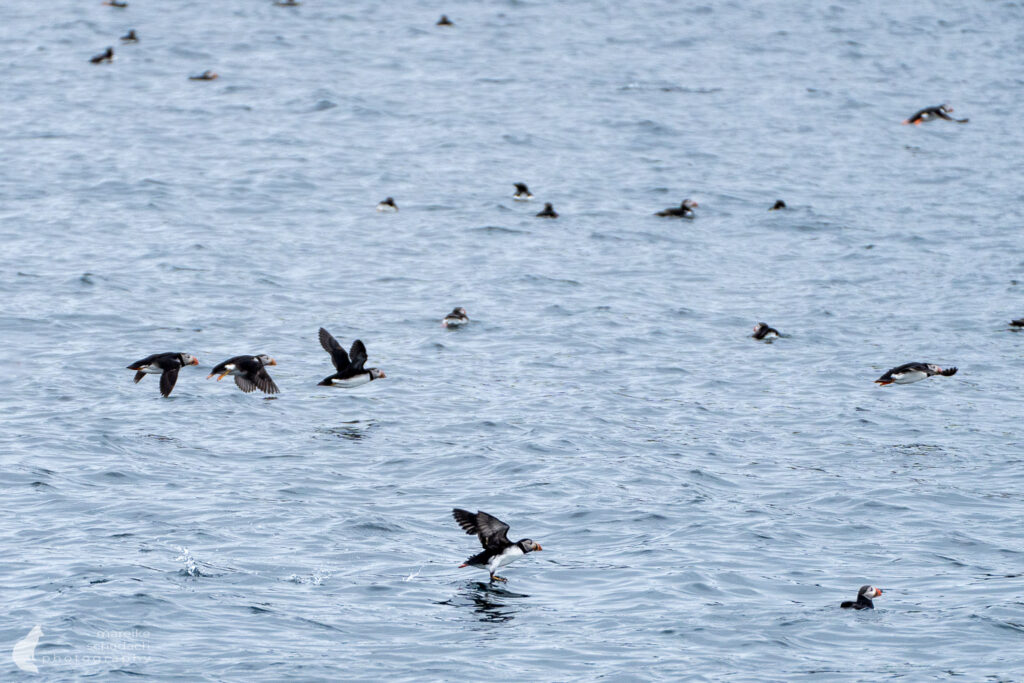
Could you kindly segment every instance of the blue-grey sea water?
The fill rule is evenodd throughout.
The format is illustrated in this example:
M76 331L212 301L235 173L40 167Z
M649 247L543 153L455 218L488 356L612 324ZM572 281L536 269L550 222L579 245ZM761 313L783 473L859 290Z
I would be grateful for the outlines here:
M1006 323L1024 315L1024 255L1021 238L1024 60L1024 7L1020 1L822 2L395 2L305 0L293 9L254 0L129 1L123 10L92 0L0 3L0 680L278 681L282 680L729 681L1024 681L1024 397L1024 337ZM487 510L544 547L503 571L507 585L458 564L480 548L452 522L452 507ZM333 369L316 336L323 325L347 345L359 337L387 378L349 391L316 386ZM245 353L270 353L281 395L269 399L205 377L216 362ZM133 385L128 363L163 350L197 354L166 400L152 375ZM910 360L960 367L958 375L887 388L872 383L883 371ZM946 102L971 123L899 124L916 109ZM839 610L866 583L883 589L874 611ZM688 196L700 203L692 222L652 216ZM470 326L448 331L439 322L456 305L468 309ZM771 345L749 338L760 319L785 333ZM534 201L513 202L513 182L528 182ZM546 201L562 215L554 222L533 217ZM401 207L395 215L373 210L388 195ZM113 64L88 63L111 44ZM217 81L187 80L210 68ZM133 28L139 44L117 41Z

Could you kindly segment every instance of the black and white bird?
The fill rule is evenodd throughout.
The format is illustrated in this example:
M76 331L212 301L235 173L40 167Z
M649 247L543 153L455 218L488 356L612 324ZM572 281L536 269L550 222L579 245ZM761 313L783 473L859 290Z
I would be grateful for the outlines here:
M202 81L208 81L215 80L220 77L218 74L210 70L207 70L200 74L196 75L189 76L189 80Z
M265 354L257 355L242 355L231 358L215 366L206 379L217 375L217 382L229 375L233 376L236 384L243 392L249 393L257 389L267 394L274 394L279 393L279 389L267 372L266 367L277 365L276 360Z
M1023 318L1013 320L1009 323L1011 327L1024 328L1024 318Z
M840 607L844 609L854 609L858 610L869 609L874 609L872 599L882 595L882 590L870 585L864 585L859 589L856 601L845 601L841 603Z
M376 209L379 212L396 212L399 210L393 198L388 196L386 199L382 201L377 204Z
M757 340L771 339L779 337L780 333L775 329L771 327L765 322L758 322L754 327L752 337Z
M530 201L533 197L525 183L513 183L516 191L512 198L518 201Z
M126 43L133 42L131 43L138 42L138 38L135 30L131 29L128 33L120 37L121 41Z
M671 207L656 213L655 215L661 217L673 217L693 219L696 213L692 210L699 207L698 203L689 199L684 199L681 203L679 207Z
M541 211L536 214L536 217L547 218L553 219L558 218L559 214L554 210L551 203L545 203L544 207Z
M452 512L454 519L468 535L477 535L484 550L468 559L460 567L472 566L487 570L492 581L506 581L506 579L495 574L497 570L519 559L528 553L543 550L539 544L530 539L523 539L514 543L509 540L507 533L510 527L490 514L480 511L475 514L465 510L456 508Z
M437 26L452 26L455 24L448 19L446 15L442 15L436 23Z
M901 123L906 124L920 125L925 122L940 118L945 120L952 121L959 123L968 123L970 119L957 119L949 116L948 114L953 112L953 108L947 104L937 106L929 107L920 110Z
M911 362L889 370L874 382L880 385L899 384L910 384L936 375L947 376L954 376L959 369L955 367L944 369L937 365L917 362Z
M175 386L179 371L182 367L190 365L198 365L198 360L195 356L185 353L177 353L170 352L154 354L128 365L126 369L135 370L134 382L138 383L146 374L161 374L160 383L160 392L164 397L168 397Z
M364 369L364 365L367 360L367 352L365 346L361 340L355 339L348 354L338 341L325 328L320 328L319 337L322 347L331 355L332 361L337 372L317 384L321 386L331 386L343 388L353 388L377 379L386 378L386 374L378 368Z
M457 307L443 319L442 326L450 328L457 328L470 322L465 308L461 307Z
M108 47L104 52L94 56L89 61L94 64L107 63L112 62L114 54L113 47Z

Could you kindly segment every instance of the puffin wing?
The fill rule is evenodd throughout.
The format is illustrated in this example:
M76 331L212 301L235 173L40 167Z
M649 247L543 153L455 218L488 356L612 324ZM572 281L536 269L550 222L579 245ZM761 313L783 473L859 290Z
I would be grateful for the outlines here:
M249 393L257 389L258 385L254 380L255 376L251 377L247 374L234 374L233 376L236 384L244 393Z
M267 371L265 367L261 367L257 372L254 379L257 387L263 392L267 394L274 394L279 393L279 389Z
M359 373L363 371L363 367L367 359L367 352L365 346L361 340L354 340L348 356L352 373Z
M167 369L161 374L160 381L160 389L161 393L164 397L168 397L175 386L179 371L179 367L172 367ZM137 373L137 376L143 373Z
M319 337L322 347L331 355L332 361L335 367L339 372L346 370L349 366L349 358L347 353L332 335L325 329L321 327L319 330Z
M504 546L510 544L507 534L510 526L485 512L479 511L475 514L461 509L453 509L453 517L462 529L469 535L476 534L480 540L483 547L487 549L497 546Z

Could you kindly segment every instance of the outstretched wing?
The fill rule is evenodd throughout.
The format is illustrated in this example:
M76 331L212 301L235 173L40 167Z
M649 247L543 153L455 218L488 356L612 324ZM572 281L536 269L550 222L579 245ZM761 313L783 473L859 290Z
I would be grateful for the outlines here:
M349 358L347 353L332 335L325 329L321 327L319 330L319 337L322 347L331 355L333 364L338 371L345 371L349 366Z
M173 367L166 370L161 374L160 383L160 389L161 393L164 397L168 397L175 385L178 376L179 368L177 367Z
M263 392L267 394L274 394L279 393L279 389L268 373L265 367L261 367L255 376L255 382L257 387Z
M367 359L367 352L365 346L361 340L355 340L353 343L349 353L350 362L353 373L358 373L363 371L363 367Z
M234 380L239 389L246 393L250 393L258 388L257 384L245 374L233 374Z
M510 526L485 512L479 511L475 514L461 509L453 509L453 518L468 535L476 534L485 549L510 544L507 534Z

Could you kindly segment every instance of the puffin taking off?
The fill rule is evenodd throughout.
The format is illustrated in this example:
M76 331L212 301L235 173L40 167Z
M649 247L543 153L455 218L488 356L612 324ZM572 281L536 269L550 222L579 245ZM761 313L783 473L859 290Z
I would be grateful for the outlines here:
M969 119L957 119L949 116L948 113L953 113L953 108L946 104L925 108L921 110L902 122L905 125L909 124L920 125L924 122L933 120L939 118L960 123L968 123Z
M247 394L257 389L268 394L274 394L279 393L279 389L267 372L265 366L278 365L274 359L265 354L253 355L242 355L231 358L219 364L213 368L207 379L218 374L217 382L228 375L232 375L238 388Z
M452 328L459 327L468 323L469 321L468 315L465 308L461 307L457 307L443 319L442 326Z
M112 61L114 53L112 47L108 47L103 53L93 56L89 61L94 64L107 63L113 62Z
M528 201L534 197L530 192L527 185L523 183L513 183L516 190L515 194L513 195L513 199L520 201Z
M126 43L131 42L138 42L138 38L134 29L132 29L126 34L120 38L121 41Z
M558 218L559 214L554 210L551 203L545 203L544 209L536 214L536 217L549 218L553 219Z
M137 383L147 374L161 374L160 383L161 394L165 397L169 396L175 385L179 371L183 366L198 365L198 359L190 354L182 353L158 353L133 363L126 368L136 371L133 382Z
M844 609L854 609L858 610L869 609L874 609L872 599L882 595L882 590L869 585L864 585L859 589L856 601L845 601L841 603L840 607Z
M448 19L446 15L442 15L436 23L437 26L452 26L455 24Z
M456 508L452 512L454 519L468 535L477 535L485 551L468 558L460 567L472 566L487 570L492 581L507 581L507 579L495 575L495 571L533 551L541 551L542 547L531 539L523 539L513 543L507 537L509 526L486 512L479 511L475 514L465 510Z
M955 367L944 369L937 365L917 362L911 362L889 370L874 382L881 385L913 383L935 375L954 376L959 369Z
M393 198L388 196L386 199L378 203L375 209L379 212L396 212L399 210Z
M761 340L780 337L780 333L775 329L763 322L759 322L754 326L753 330L754 334L751 336L757 340Z
M367 359L367 352L364 343L357 339L353 343L348 354L336 339L325 328L320 328L319 337L322 347L331 355L332 361L337 372L318 383L319 386L332 386L344 388L352 388L380 378L386 378L386 374L377 368L372 368L365 370L363 366Z
M684 199L678 208L674 207L653 214L660 217L669 217L694 218L695 216L693 209L699 207L698 203L689 199Z
M204 81L216 80L220 76L216 73L209 70L197 75L189 76L189 80Z
M783 200L779 199L775 203L769 210L771 211L784 209L788 207Z
M1024 328L1024 318L1019 318L1021 319L1016 319L1011 321L1009 325L1013 327Z

